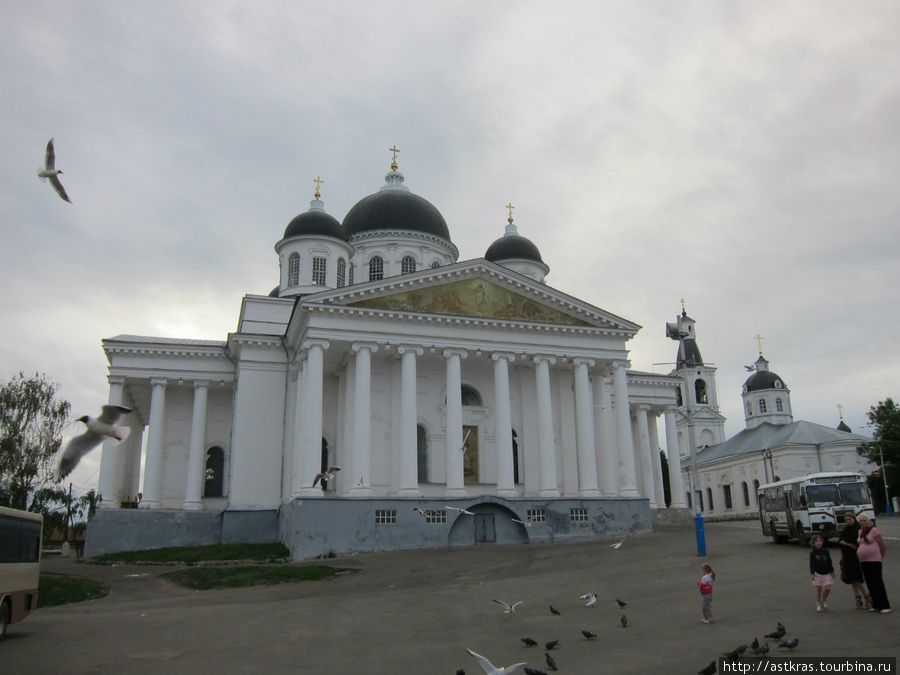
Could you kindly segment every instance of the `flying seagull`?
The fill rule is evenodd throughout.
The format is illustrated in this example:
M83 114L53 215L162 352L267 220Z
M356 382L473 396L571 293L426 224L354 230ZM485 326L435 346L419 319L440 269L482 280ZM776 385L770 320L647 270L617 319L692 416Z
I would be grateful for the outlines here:
M37 173L38 177L44 182L49 181L59 196L67 202L72 203L58 177L63 172L55 168L55 157L54 142L52 137L46 146L45 161L45 166L38 168Z
M457 453L457 457L461 454L463 454L466 450L466 446L467 440L471 431L471 429L466 431L466 433L463 440L463 445L462 445Z
M84 433L71 439L67 444L59 460L55 475L55 481L62 480L74 469L82 457L105 440L112 440L117 444L127 438L131 431L130 427L114 426L121 416L131 412L130 408L114 405L104 405L100 416L96 418L85 415L76 420L85 424L88 429Z
M496 599L492 599L493 602L500 604L505 607L505 611L512 619L515 615L516 608L524 602L522 601L517 602L511 606L504 602Z
M323 473L317 474L314 480L312 487L316 487L320 480L323 482L332 480L337 472L341 470L340 467L335 466L331 466Z
M499 668L495 666L486 658L478 654L467 648L466 650L471 656L477 660L487 675L506 675L520 669L526 665L525 662L514 664L503 668Z
M424 510L419 507L413 507L413 511L417 512L424 517L434 516L438 513L433 510Z
M463 508L457 508L445 505L445 509L454 511L458 511L462 514L471 515L475 515L474 512L469 511Z
M620 541L614 544L613 544L609 546L613 548L616 550L620 549L627 539L628 539L632 536L633 532L629 532L627 536Z
M521 524L526 528L529 528L533 523L534 522L532 518L529 517L524 521L515 518L511 518L512 522L515 522Z
M588 600L585 606L590 607L595 607L598 598L596 594L592 593L588 593L579 597L579 599Z

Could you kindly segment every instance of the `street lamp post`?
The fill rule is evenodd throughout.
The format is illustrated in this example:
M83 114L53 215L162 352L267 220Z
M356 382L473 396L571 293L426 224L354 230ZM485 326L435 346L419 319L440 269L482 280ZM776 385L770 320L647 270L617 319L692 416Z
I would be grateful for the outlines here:
M703 518L697 495L699 488L696 454L697 450L693 418L692 398L686 375L687 365L684 344L684 339L688 334L682 325L681 316L679 316L676 323L666 323L668 337L679 342L679 353L682 371L683 397L685 409L683 413L687 423L688 440L691 456L691 472L692 492L691 501L694 512L694 521L698 556L706 556L705 534Z
M880 458L881 462L881 470L884 486L886 502L886 517L892 518L894 514L889 492L887 478L887 473L883 456L883 450L879 447Z

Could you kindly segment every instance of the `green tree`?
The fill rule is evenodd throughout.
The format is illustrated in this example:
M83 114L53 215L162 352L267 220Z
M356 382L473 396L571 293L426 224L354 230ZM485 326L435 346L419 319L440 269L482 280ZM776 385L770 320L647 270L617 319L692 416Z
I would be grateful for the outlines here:
M8 381L0 383L0 505L42 513L48 516L57 513L60 501L65 505L66 493L54 480L54 457L62 444L62 431L66 424L71 408L70 402L56 399L58 386L41 373L28 377L20 373Z
M883 474L880 480L870 480L873 491L873 496L880 501L884 494L884 482L885 480L894 495L900 487L900 407L889 397L876 406L872 406L867 414L870 421L868 426L873 428L873 440L859 446L858 453L881 467L883 462L882 470Z

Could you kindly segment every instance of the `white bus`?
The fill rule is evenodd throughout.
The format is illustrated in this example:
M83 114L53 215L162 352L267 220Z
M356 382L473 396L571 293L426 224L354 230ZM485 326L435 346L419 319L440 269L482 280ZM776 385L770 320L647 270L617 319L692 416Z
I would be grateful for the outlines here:
M812 534L820 534L825 540L837 536L844 528L844 516L848 511L857 516L865 512L874 520L874 509L864 476L856 473L840 472L810 474L806 476L760 486L757 491L762 531L765 536L770 536L775 543L782 543L794 538L806 546Z
M37 604L40 569L42 530L42 516L38 514L0 507L0 641L4 637L8 625L24 619L35 609Z

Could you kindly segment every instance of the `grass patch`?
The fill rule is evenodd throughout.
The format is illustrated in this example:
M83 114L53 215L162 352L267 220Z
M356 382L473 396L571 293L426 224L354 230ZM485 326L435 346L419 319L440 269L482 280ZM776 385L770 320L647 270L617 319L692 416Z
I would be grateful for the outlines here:
M93 580L78 577L63 575L49 575L41 574L39 580L38 599L37 608L69 604L102 598L108 595L109 589L101 583Z
M126 563L183 563L188 564L204 562L246 560L279 562L289 557L289 550L279 542L275 544L233 544L187 547L177 547L113 553L92 557L89 562L93 564Z
M315 565L302 566L290 565L276 566L246 566L200 567L174 571L161 576L177 584L193 590L207 590L223 588L241 588L262 585L274 585L302 581L315 581L334 576L339 573L345 573L349 570Z

